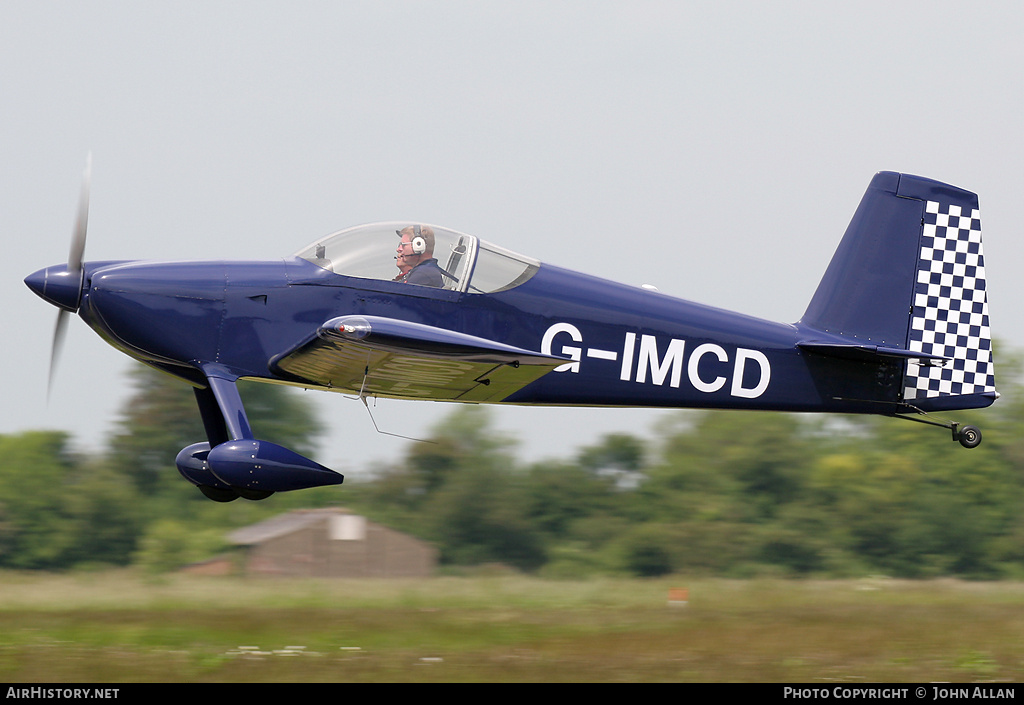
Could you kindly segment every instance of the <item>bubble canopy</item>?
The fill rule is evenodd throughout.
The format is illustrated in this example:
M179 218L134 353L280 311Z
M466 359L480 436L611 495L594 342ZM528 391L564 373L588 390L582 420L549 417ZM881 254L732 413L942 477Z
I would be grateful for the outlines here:
M361 225L336 232L319 239L294 255L336 274L351 277L391 281L399 274L396 257L403 229L409 228L434 241L432 254L428 249L425 259L432 255L441 271L442 288L453 291L473 293L495 293L516 287L530 279L539 268L539 262L466 234L433 225L397 221Z

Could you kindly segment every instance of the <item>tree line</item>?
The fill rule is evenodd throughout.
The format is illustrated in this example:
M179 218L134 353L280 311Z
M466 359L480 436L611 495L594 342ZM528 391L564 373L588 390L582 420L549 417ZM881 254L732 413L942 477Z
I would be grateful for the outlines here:
M496 430L487 406L455 405L424 443L411 443L401 461L376 469L371 480L224 505L211 502L178 475L173 462L178 449L205 437L189 386L140 366L133 374L134 391L104 452L93 455L75 453L68 434L49 430L0 436L0 568L53 570L132 563L153 571L166 570L222 552L228 530L295 508L341 504L374 520L434 543L447 570L492 563L555 577L621 574L648 576L682 572L741 577L764 575L841 577L879 573L901 577L956 576L975 579L1024 578L1024 403L1017 354L999 351L1001 399L990 409L955 414L958 421L982 427L985 442L970 451L953 442L950 432L890 418L747 412L682 411L666 415L650 442L631 432L610 434L570 455L528 464L517 459L515 441ZM250 384L241 389L256 435L313 456L322 428L303 396L274 385Z

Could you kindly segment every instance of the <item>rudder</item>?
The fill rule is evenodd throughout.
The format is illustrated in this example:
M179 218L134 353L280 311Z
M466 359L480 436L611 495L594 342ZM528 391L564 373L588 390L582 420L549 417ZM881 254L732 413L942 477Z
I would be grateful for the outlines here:
M913 191L925 202L918 269L907 349L948 358L945 365L931 365L909 361L904 376L904 400L924 409L986 406L994 400L995 385L980 214L977 196L972 193L919 179ZM964 397L979 397L974 404Z

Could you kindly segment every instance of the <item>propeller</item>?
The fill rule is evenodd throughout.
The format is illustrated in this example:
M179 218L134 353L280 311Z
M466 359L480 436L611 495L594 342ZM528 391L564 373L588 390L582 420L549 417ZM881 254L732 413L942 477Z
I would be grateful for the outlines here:
M77 280L80 298L84 277L83 258L86 241L89 207L89 200L91 176L91 152L87 158L79 200L78 209L70 246L66 271L71 280ZM65 338L68 318L75 311L65 308L59 308L52 343L47 395L48 400Z

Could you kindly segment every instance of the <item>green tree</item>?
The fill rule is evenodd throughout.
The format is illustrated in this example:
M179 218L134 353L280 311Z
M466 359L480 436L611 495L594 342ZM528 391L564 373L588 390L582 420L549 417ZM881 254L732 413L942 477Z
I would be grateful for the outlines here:
M100 457L92 458L70 452L68 435L61 432L31 432L12 436L0 436L0 564L19 568L60 569L79 564L126 564L130 559L141 523L137 496L132 486Z
M207 558L225 547L223 532L215 528L199 528L171 518L162 518L150 524L139 542L139 548L134 557L135 563L148 573L155 575L178 569L188 564Z
M635 436L622 433L605 434L597 445L585 447L579 454L577 463L581 468L593 474L612 478L621 489L633 489L642 481L646 453L643 441Z
M648 469L649 480L641 486L635 504L635 518L642 520L758 522L769 519L781 506L799 497L804 469L810 450L797 417L791 414L760 412L683 412L661 429L664 447L661 460Z
M65 512L75 538L67 556L67 562L72 565L91 564L125 565L129 563L144 522L136 489L102 457L89 459L80 465L76 479L66 488Z
M19 568L56 568L62 565L75 540L65 501L67 488L75 474L76 460L69 451L67 434L60 432L30 432L11 436L0 436L0 564Z
M640 577L656 577L672 573L675 567L673 560L673 547L679 544L671 527L666 527L652 523L645 523L633 528L615 542L615 549L618 553L621 566L627 573Z
M361 488L355 493L362 506L379 518L414 533L422 529L424 508L433 496L468 467L495 469L509 469L515 464L510 450L513 444L511 440L496 432L491 425L489 410L484 407L466 405L458 406L435 426L425 440L411 444L403 460L396 465L382 469L377 479L366 488Z
M534 464L523 479L527 505L526 510L528 519L552 540L575 539L573 532L576 523L588 517L612 514L618 501L613 478L598 476L588 468L575 463L548 462Z
M431 528L433 537L440 549L442 562L459 565L475 565L487 563L504 563L523 570L535 570L543 564L546 558L539 531L527 519L522 493L509 475L493 467L464 467L456 476L434 495L425 507L427 525Z
M426 441L412 445L404 461L373 483L374 487L359 493L367 513L400 529L433 541L439 548L442 562L455 565L474 565L484 563L503 563L525 570L535 569L545 561L540 530L530 519L523 475L517 470L510 439L493 428L487 407L466 405L457 407L436 426Z

